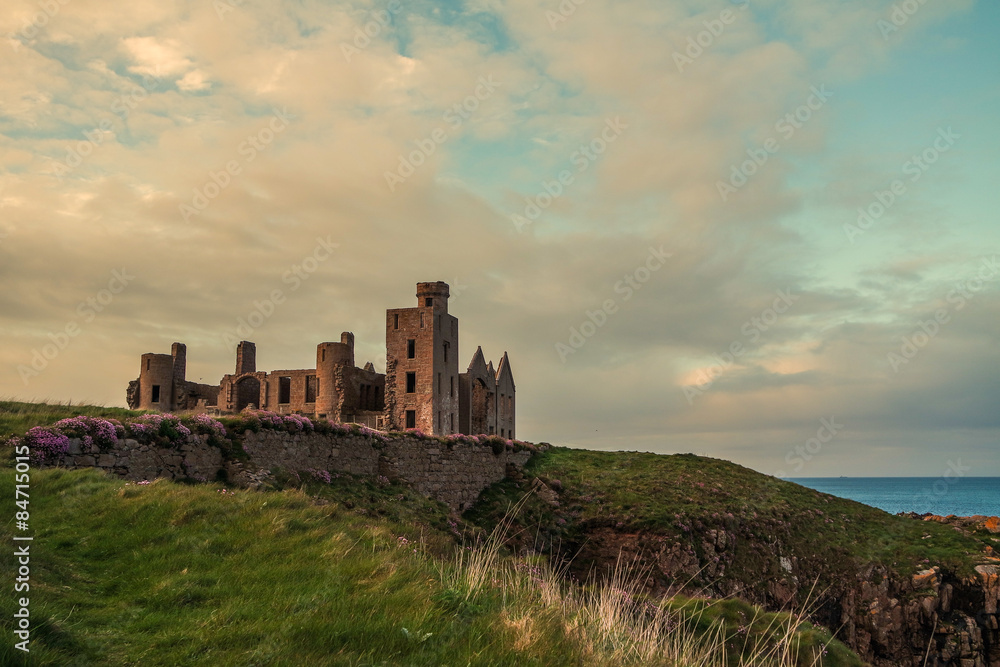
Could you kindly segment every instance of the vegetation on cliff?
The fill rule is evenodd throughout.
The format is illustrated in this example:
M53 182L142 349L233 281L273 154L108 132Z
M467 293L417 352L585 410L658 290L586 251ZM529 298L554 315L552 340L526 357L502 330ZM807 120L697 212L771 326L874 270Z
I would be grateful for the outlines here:
M8 625L0 635L0 661L4 664L58 665L88 664L211 665L286 664L339 665L758 665L860 665L843 647L789 615L765 613L735 599L721 603L675 597L661 603L644 596L636 581L623 572L602 586L584 587L567 580L540 559L506 556L496 538L456 548L459 527L442 508L402 487L344 476L283 490L241 491L208 484L186 485L160 480L148 484L120 481L95 470L31 471L31 523L34 529L31 565L31 654L17 653ZM12 489L14 470L0 469L0 485ZM0 613L11 617L13 596L0 597ZM1 529L9 543L14 526Z

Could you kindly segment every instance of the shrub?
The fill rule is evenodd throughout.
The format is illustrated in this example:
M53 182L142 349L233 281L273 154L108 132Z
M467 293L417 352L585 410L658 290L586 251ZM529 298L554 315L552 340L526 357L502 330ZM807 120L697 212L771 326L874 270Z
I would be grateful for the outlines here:
M11 442L15 447L21 444L27 444L30 449L30 461L35 464L52 463L68 452L70 437L52 428L42 427L34 427L29 430L21 440L15 439Z
M191 420L191 424L195 427L195 431L200 434L212 436L219 438L227 438L227 431L224 425L219 421L206 414L197 414Z
M191 435L191 430L181 422L177 416L169 414L152 414L144 415L133 421L128 423L126 427L127 432L135 439L141 442L165 445L175 444Z
M78 416L61 420L55 423L52 428L71 438L80 438L86 446L95 444L102 449L107 449L116 445L120 437L125 436L125 430L119 421L85 416Z

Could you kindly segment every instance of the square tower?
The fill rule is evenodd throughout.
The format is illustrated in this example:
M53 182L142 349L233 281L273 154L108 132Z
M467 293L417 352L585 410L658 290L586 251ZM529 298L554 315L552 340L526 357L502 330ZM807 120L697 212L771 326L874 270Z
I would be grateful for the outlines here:
M442 435L457 433L459 426L458 319L448 314L449 285L439 282L417 283L417 307L387 310L386 333L386 366L385 409L390 431L417 428L427 434Z

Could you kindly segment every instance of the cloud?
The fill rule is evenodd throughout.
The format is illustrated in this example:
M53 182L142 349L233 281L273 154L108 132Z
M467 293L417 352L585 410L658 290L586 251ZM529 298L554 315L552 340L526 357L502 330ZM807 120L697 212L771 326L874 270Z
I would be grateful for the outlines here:
M560 5L540 0L491 1L460 9L411 2L365 43L356 36L373 17L369 3L240 5L220 18L209 3L68 4L42 30L0 59L0 394L121 403L140 354L187 342L191 376L214 382L233 364L224 336L276 288L289 298L255 334L262 368L297 368L313 364L315 344L354 330L360 359L384 365L384 309L412 303L414 282L439 279L466 285L451 307L461 320L463 364L480 343L494 361L508 350L518 383L521 435L571 445L713 452L769 471L827 415L843 415L856 435L839 442L842 450L863 458L867 442L931 452L933 428L994 428L985 399L996 386L980 369L996 362L996 288L992 282L908 366L893 374L886 356L943 301L984 245L954 222L948 244L935 246L933 209L958 215L945 163L928 174L927 188L893 209L893 219L852 247L841 228L925 135L879 155L843 144L845 111L867 100L850 98L906 45L916 50L950 9L929 7L887 44L874 25L891 4L754 2L682 72L674 56L731 2L582 4L553 29L547 14ZM16 369L74 321L82 332L25 387ZM727 202L717 188L771 137L781 144ZM129 288L85 323L81 309L122 266L137 276ZM564 363L555 349L610 298L618 308ZM566 170L574 179L521 234L510 221ZM745 350L692 405L682 389L736 343ZM341 247L293 292L286 274L327 236ZM825 83L835 95L788 136L777 127ZM625 299L624 283L660 245L673 256ZM416 153L421 164L391 192L385 178ZM768 313L780 289L800 298L772 323ZM614 142L598 142L608 121L619 118L627 127ZM30 5L17 5L0 24L13 34ZM838 474L852 455L837 453L815 470ZM475 96L484 76L500 83L490 95ZM979 453L984 437L957 438Z

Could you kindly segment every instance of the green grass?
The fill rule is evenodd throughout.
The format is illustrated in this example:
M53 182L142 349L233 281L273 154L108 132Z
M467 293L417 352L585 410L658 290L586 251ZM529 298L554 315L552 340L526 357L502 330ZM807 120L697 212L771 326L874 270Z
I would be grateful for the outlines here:
M92 406L79 406L9 401L0 401L0 439L12 436L21 436L32 427L49 425L61 419L83 415L87 416L119 419L138 416L144 413L123 408Z
M37 531L33 545L31 607L35 631L30 664L258 665L464 664L477 654L491 656L477 665L571 664L549 653L543 662L529 650L515 651L489 613L458 621L432 598L441 588L433 558L412 553L422 534L440 543L442 535L431 525L393 523L334 503L317 505L302 491L222 493L210 486L185 486L162 481L143 487L109 479L97 471L51 471L32 472L32 522ZM18 664L9 629L5 627L0 659L3 664ZM0 606L10 619L12 595L5 595ZM11 471L0 474L5 489L13 486ZM414 641L412 633L431 634L425 641ZM10 545L9 525L3 539ZM400 535L412 544L401 545Z
M561 597L547 596L523 561L503 555L499 548L457 551L481 562L491 557L474 590L468 586L471 560L457 559L445 508L398 486L384 487L347 477L303 490L221 492L219 485L184 485L160 480L149 485L128 484L93 470L49 470L31 472L31 521L34 531L31 566L32 651L27 658L15 650L8 623L0 634L0 664L55 665L601 665L609 649L583 631L602 608L588 602L602 589L582 589L546 570L550 591L559 589ZM769 618L746 604L729 601L716 605L677 598L670 605L698 605L683 613L695 625L691 647L703 645L722 621L727 638L749 617ZM682 665L700 664L725 665L726 647L708 647L716 659L708 663L622 660L614 664ZM791 635L814 651L825 641L806 628L794 628ZM0 613L11 619L14 595L0 596ZM2 468L0 484L12 489L14 471ZM0 538L11 545L12 525L6 524ZM855 661L827 659L826 665L856 665ZM775 661L745 664L811 664Z
M587 547L595 533L637 535L653 547L658 541L690 546L693 556L703 565L714 556L705 552L703 537L710 530L725 531L736 543L722 553L725 575L706 570L692 576L692 584L711 588L720 578L735 584L752 599L761 599L769 583L791 576L779 568L777 555L797 559L798 571L816 578L819 592L855 579L865 564L879 564L903 577L936 564L958 576L970 576L983 557L984 543L949 526L890 515L882 511L770 477L726 461L688 455L665 456L645 453L603 452L553 448L528 463L525 481L507 480L488 489L467 518L487 528L495 524L511 504L523 497L536 477L560 489L557 508L534 496L525 502L519 518L520 545L545 551L586 552L574 562L576 571L586 572L603 564L586 555ZM797 588L807 593L811 580Z

